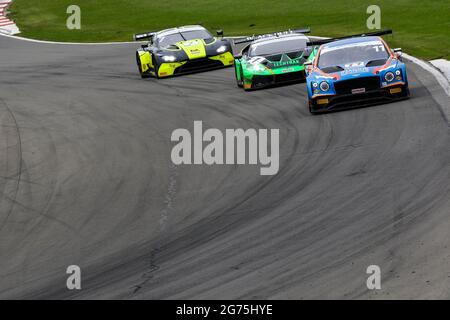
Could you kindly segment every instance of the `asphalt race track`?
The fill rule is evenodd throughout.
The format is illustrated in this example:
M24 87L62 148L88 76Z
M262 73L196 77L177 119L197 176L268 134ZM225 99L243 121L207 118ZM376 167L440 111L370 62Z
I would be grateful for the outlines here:
M134 51L138 44L84 46L33 43L0 36L0 298L21 299L157 299L180 298L220 299L393 298L450 298L450 129L437 102L450 103L432 76L413 64L408 64L412 99L402 102L317 116L310 115L305 104L305 83L247 93L236 87L232 68L162 80L140 79L136 71ZM202 120L205 126L217 128L280 128L280 172L274 176L259 176L259 166L173 166L170 159L172 130L179 128L192 129L194 120ZM82 291L69 291L66 287L66 267L74 263L82 268ZM366 268L374 263L382 269L382 291L368 291Z

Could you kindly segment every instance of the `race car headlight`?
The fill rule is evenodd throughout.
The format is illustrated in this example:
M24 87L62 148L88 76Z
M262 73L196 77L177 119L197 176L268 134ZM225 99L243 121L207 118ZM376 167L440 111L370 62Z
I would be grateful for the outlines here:
M222 53L226 51L227 50L227 46L223 45L221 46L217 49L217 53Z
M320 83L320 87L321 91L328 91L330 87L328 83L325 81L323 81Z
M265 71L265 67L258 63L256 63L252 65L254 71L259 72L263 72Z
M387 82L391 82L393 81L395 77L393 73L391 72L387 72L385 75L385 79Z
M318 83L315 82L312 84L313 88L317 88L318 87Z
M167 55L166 56L162 56L162 59L166 62L173 62L177 59L176 58L175 56Z
M401 74L401 71L399 70L398 70L394 73L398 76L402 75Z

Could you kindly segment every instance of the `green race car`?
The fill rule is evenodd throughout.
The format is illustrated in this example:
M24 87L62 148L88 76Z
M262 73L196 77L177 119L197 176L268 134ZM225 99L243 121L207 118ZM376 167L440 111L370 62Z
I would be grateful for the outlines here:
M239 55L235 56L235 72L237 85L245 90L250 90L262 88L282 83L297 82L305 81L306 76L304 63L313 60L317 52L317 48L308 47L309 38L304 35L304 33L310 33L310 28L304 29L292 30L270 34L254 36L234 41L235 45L246 44Z

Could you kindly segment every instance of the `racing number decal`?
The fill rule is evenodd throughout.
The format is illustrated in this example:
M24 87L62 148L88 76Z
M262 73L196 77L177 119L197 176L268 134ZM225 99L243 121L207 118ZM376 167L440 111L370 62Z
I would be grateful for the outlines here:
M384 46L381 44L379 45L373 46L373 47L376 51L377 52L384 52L385 50Z

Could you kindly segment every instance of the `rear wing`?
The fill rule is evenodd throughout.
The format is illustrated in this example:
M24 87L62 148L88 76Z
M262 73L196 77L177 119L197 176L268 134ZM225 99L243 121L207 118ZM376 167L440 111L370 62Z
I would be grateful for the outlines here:
M313 41L308 42L306 46L313 46L320 45L340 40L351 38L361 37L374 36L380 36L384 35L391 34L394 32L388 28L387 30L385 30L374 32L359 34L352 35L336 38L324 39Z
M134 41L137 41L148 40L146 39L151 40L156 33L157 32L146 32L148 33L135 34L133 38L134 38Z
M286 31L282 31L273 33L257 35L255 35L248 37L243 38L234 40L234 44L239 44L248 42L252 42L256 40L262 39L270 37L285 35L290 34L301 34L310 33L311 31L309 27L308 28L294 29L292 30L290 29Z

